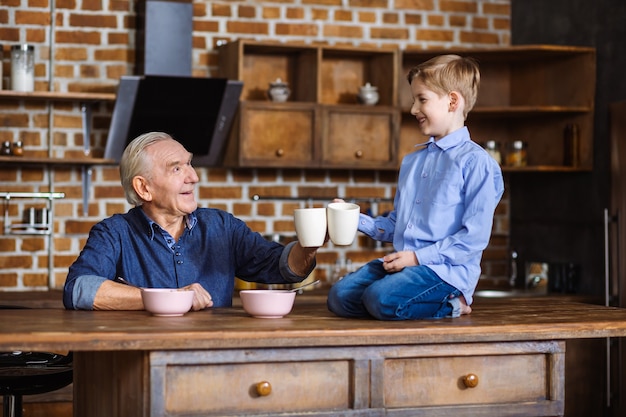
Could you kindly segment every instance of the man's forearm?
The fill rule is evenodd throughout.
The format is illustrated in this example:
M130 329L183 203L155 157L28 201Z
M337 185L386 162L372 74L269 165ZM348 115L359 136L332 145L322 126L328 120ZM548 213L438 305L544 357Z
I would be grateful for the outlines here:
M318 248L304 248L297 242L292 248L289 254L288 263L290 269L296 274L300 276L307 276L311 269L315 261L315 258Z
M93 306L94 310L143 310L144 308L143 302L141 296L141 290L127 285L115 283L111 281L104 281L98 290L95 297Z

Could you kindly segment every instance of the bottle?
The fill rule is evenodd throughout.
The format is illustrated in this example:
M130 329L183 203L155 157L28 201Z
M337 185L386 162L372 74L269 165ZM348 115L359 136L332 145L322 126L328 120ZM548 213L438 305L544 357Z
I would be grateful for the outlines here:
M580 162L579 151L580 142L579 127L577 124L567 124L564 130L564 160L563 162L565 166L575 167L579 166Z
M34 45L23 44L21 45L13 45L11 49L11 89L17 91L26 92L30 92L34 91Z
M517 269L517 265L518 253L514 250L513 250L510 255L510 271L509 283L512 288L515 288L517 284L517 276L518 274Z
M0 90L4 89L3 88L3 67L2 63L4 59L4 47L1 43L0 46Z

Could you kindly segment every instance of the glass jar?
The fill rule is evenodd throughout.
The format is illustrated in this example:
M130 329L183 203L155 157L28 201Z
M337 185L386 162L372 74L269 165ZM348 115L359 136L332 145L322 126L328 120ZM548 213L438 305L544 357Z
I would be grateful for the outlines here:
M12 154L15 156L23 156L23 144L21 140L18 140L14 142L12 148Z
M30 92L34 91L34 45L23 44L21 45L13 45L11 49L11 89L17 91L26 92Z
M502 162L501 158L500 145L498 142L491 140L486 142L485 143L485 148L488 153L500 164Z
M517 140L509 144L509 148L506 157L507 165L513 167L523 167L527 165L527 149L526 145L523 141Z
M9 141L4 141L0 149L0 156L10 156L12 153L11 146L11 142Z

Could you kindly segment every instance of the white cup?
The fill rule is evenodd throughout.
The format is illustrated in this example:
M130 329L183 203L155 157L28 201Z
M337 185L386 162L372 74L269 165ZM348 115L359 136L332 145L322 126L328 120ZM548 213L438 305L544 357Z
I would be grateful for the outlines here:
M305 208L303 209L295 209L294 214L294 220L297 237L299 242L302 247L321 247L324 243L327 231L326 208Z
M327 208L328 233L331 240L335 245L343 246L352 245L357 233L359 220L360 208L357 204L349 203L330 203Z

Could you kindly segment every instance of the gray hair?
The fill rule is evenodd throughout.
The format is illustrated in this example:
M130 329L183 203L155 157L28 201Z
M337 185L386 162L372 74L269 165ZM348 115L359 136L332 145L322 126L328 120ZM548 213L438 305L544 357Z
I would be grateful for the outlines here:
M130 142L124 151L120 163L120 172L121 182L125 195L127 201L134 206L140 206L144 202L134 190L132 182L133 178L137 176L142 176L150 179L152 174L152 160L146 156L145 149L154 144L159 142L173 139L169 134L161 132L151 132L139 136Z

